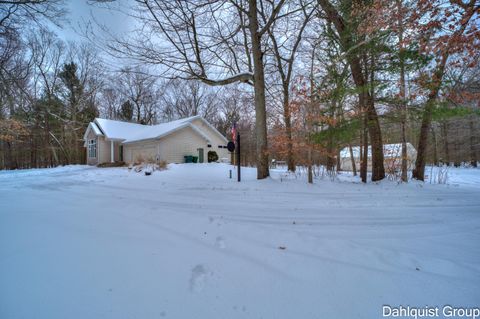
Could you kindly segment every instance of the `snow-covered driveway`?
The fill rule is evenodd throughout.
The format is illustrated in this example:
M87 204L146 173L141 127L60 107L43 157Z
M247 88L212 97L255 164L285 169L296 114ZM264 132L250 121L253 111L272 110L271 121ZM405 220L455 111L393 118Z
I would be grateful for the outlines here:
M281 171L274 171L270 179L257 182L255 169L244 169L242 184L228 178L228 164L185 164L172 166L149 177L120 168L103 169L81 166L9 172L0 172L0 319L43 318L47 319L126 318L382 318L382 306L480 306L480 169L451 169L449 185L412 183L401 185L391 182L363 185L348 177L336 182L324 180L308 186L304 180L285 179Z

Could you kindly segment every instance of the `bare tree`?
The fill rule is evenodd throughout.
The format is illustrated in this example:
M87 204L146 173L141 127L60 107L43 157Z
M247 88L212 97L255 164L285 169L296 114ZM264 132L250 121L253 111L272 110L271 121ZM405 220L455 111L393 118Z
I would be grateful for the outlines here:
M118 86L122 97L124 101L128 101L133 105L134 111L134 121L141 124L155 124L157 121L157 117L159 109L159 104L162 94L157 83L158 78L148 74L145 69L139 68L126 68L122 69L118 78Z
M66 12L64 5L64 0L0 0L0 36L3 36L8 33L18 33L26 24L30 25L34 24L38 27L42 27L46 20L54 23L59 24Z
M65 107L61 115L61 119L66 127L66 135L70 140L68 141L69 157L69 161L75 163L82 162L83 156L82 146L83 142L82 137L83 131L90 121L97 115L98 111L96 107L97 94L103 82L102 77L104 76L102 64L98 57L96 52L93 47L83 44L75 44L71 43L59 76L63 84L59 89L59 96L62 100Z
M25 95L25 85L28 81L29 71L29 67L25 57L25 44L24 38L25 30L29 31L30 27L34 26L38 29L42 29L47 21L53 22L58 25L65 12L63 4L63 0L24 0L20 1L12 0L0 0L0 80L3 82L0 85L3 94L10 90L19 90L21 95Z
M313 15L316 8L311 6L310 2L302 0L290 5L292 7L291 11L297 12L288 16L280 22L272 25L272 28L268 29L268 33L271 43L276 69L280 77L282 96L283 114L287 144L287 162L288 170L295 171L295 162L293 154L292 129L290 105L290 97L291 83L298 50L302 42L304 31ZM267 18L263 15L263 21L266 22Z
M426 155L428 142L428 135L430 131L432 116L442 86L445 73L451 56L463 50L472 52L473 48L472 44L478 41L478 33L471 31L476 29L476 23L469 23L474 20L476 14L480 8L478 1L471 0L467 2L449 1L450 5L445 7L443 12L439 11L434 4L424 1L420 3L419 8L426 7L425 12L431 19L425 27L425 33L432 33L439 31L436 35L425 40L427 49L427 53L434 53L438 55L435 61L433 70L431 72L430 79L426 85L428 89L428 93L423 114L418 142L416 163L413 172L413 178L423 181L425 176ZM442 23L451 25L449 33L445 34L444 28L438 28L442 31L437 30L436 24L442 25Z
M161 109L162 117L167 120L172 120L185 117L200 115L209 121L213 122L218 113L219 103L218 94L208 86L198 81L188 81L177 79L172 79L165 83L163 89L162 88L163 93L161 97Z

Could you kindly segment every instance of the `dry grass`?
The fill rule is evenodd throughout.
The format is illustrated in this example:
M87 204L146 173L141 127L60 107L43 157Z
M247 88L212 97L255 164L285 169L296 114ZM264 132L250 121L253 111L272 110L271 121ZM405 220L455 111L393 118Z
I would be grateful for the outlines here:
M146 175L149 175L155 171L159 171L166 170L168 165L169 164L165 161L160 161L156 162L152 160L148 160L140 163L137 163L137 162L132 165L129 166L129 169L133 169L136 172L140 172L145 171Z
M163 161L160 161L157 163L159 170L163 170L167 169L168 162L167 164L167 162L162 160Z
M102 163L97 165L97 167L103 168L114 167L121 167L125 166L125 163L121 161L116 161L118 162L110 163L111 162L107 163Z

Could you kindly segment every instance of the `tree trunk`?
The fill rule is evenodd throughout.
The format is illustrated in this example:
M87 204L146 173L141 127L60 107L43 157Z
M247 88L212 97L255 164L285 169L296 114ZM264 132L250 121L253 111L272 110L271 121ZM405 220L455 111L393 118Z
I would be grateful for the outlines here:
M367 107L369 117L368 124L371 143L372 157L372 181L377 181L382 179L385 177L384 160L384 154L382 138L380 125L377 113L374 104L375 98L375 57L374 53L371 53L371 63L369 72L370 74L370 92L367 91L367 99L368 103Z
M461 165L461 163L464 159L460 153L459 146L459 138L458 121L456 124L454 121L455 126L455 130L454 137L455 135L454 146L454 155L455 153L454 160L454 166L456 167L460 167Z
M30 164L31 168L36 168L36 159L37 153L36 155L37 150L35 141L34 137L31 137L31 141L30 139L31 145L31 155Z
M402 142L401 157L401 179L404 183L408 181L407 145L406 134L407 111L406 100L406 90L405 71L403 39L403 21L401 20L402 14L402 0L397 0L398 20L398 25L399 29L398 33L399 39L399 53L400 75L400 85L401 113L401 138Z
M404 183L408 181L408 154L407 150L406 129L406 124L402 119L402 125L401 123L402 129L402 133L401 131L402 137L401 160L401 179Z
M444 72L446 61L448 57L444 55L442 62L440 66L437 70L434 75L434 86L429 93L425 108L423 115L419 138L415 168L412 175L415 179L419 180L424 181L425 168L426 162L426 156L428 140L428 134L430 130L432 115L433 111L440 87Z
M288 87L284 86L283 91L284 96L283 101L284 117L286 133L287 143L287 162L288 170L295 173L295 164L293 152L292 132L291 121L291 115L289 102L289 98Z
M328 138L327 145L327 170L329 171L333 171L335 167L335 155L334 155L336 152L334 144L334 139L333 135L330 134ZM333 119L335 119L335 111L337 107L337 103L333 100L331 107L330 113L329 116Z
M46 159L45 160L44 167L52 166L52 157L51 150L54 148L51 148L50 138L49 131L49 125L48 114L45 110L44 114L45 118L44 120L45 120L44 126L45 124L44 133L44 147L45 155ZM48 104L49 102L50 104L50 98L49 100ZM47 155L48 153L48 157L47 159Z
M351 144L348 145L349 149L350 155L352 167L353 175L356 176L357 176L357 173L355 159L353 154L353 150Z
M433 141L434 153L434 165L437 166L438 166L438 157L437 142L435 130L433 126L431 128Z
M475 13L477 11L473 9L475 5L475 1L471 0L466 6L468 7L461 19L461 27L448 37L450 38L447 44L447 50L445 50L441 56L441 59L432 77L431 87L426 104L423 115L419 138L419 142L417 150L417 157L414 170L413 171L413 178L424 181L424 177L426 160L426 155L428 139L428 134L430 129L432 114L442 82L446 65L450 53L449 49L452 47L452 42L458 40L458 37L464 33L468 23Z
M477 162L478 162L476 154L475 139L476 136L474 128L474 119L471 115L469 123L470 143L470 162L472 166L473 167L477 167Z
M257 0L249 0L249 28L251 36L252 46L252 52L254 68L254 90L255 94L256 132L257 169L257 179L263 179L269 176L268 157L267 131L266 118L265 82L264 75L263 53L261 47L261 35L259 31L257 11Z
M444 146L444 153L445 157L444 161L448 167L449 165L450 167L450 156L448 138L448 122L445 120L442 124L442 131Z
M426 155L428 135L430 128L432 112L435 99L429 99L425 108L420 131L419 142L417 150L417 156L415 165L415 169L413 171L413 178L419 180L424 181L424 177L426 160Z
M315 93L314 88L314 67L313 60L314 62L315 51L316 47L314 45L312 52L311 62L310 69L310 100L307 106L307 110L306 123L307 131L308 159L307 158L308 164L307 170L308 176L308 183L311 184L313 183L313 171L312 167L313 163L312 156L312 143L310 139L310 134L312 131L312 115L313 101Z
M337 169L336 167L337 172L341 171L342 170L341 163L340 151L341 150L337 149L336 156L336 165Z
M369 159L368 154L368 137L367 126L368 118L366 114L364 114L364 127L363 134L362 149L361 147L360 151L362 154L362 158L360 170L360 174L362 182L365 183L367 182L367 178L368 162Z
M6 146L6 153L5 157L6 157L5 163L6 168L10 170L15 168L13 164L11 144L10 142L5 142Z
M363 121L362 122L362 128L360 131L359 151L359 164L360 176L363 183L363 172L362 167L363 159L363 151L364 135L365 129Z
M329 139L327 143L327 158L326 167L328 171L333 171L335 164L334 155L333 157L334 149L333 144L332 137L329 137Z
M313 182L312 162L312 154L311 147L309 144L308 149L308 169L307 167L308 173L308 183L312 184Z
M360 58L355 54L348 51L355 45L354 39L355 35L355 30L349 30L348 21L344 20L343 18L331 3L327 0L318 0L319 4L325 12L328 20L334 24L340 37L343 52L350 52L346 55L350 67L355 85L358 91L360 108L366 110L368 118L367 126L370 136L372 152L372 181L382 180L385 176L383 148L382 137L380 125L377 113L375 108L373 96L368 92L367 83L367 72L363 73Z

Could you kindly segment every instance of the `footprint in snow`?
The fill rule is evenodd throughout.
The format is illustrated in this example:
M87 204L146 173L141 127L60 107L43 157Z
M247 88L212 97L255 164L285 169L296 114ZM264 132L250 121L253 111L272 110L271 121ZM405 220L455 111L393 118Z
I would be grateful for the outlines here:
M190 291L193 292L201 292L204 288L207 274L208 274L207 270L204 265L200 264L198 264L192 269L190 281Z
M215 245L216 247L221 249L225 249L226 247L225 239L221 236L217 236L219 237L216 237Z

